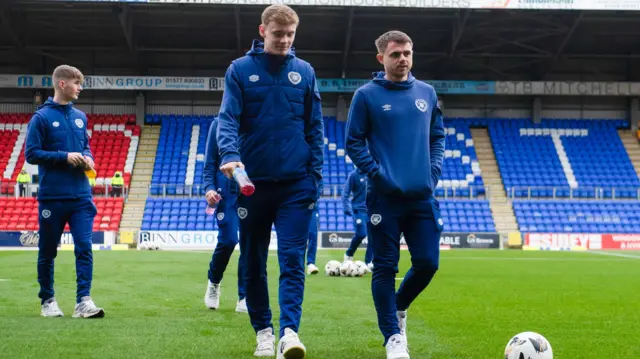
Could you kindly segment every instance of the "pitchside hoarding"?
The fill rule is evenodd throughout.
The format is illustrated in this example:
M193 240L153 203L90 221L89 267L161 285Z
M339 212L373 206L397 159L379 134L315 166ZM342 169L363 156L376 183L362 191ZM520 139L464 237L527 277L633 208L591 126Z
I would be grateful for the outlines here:
M496 233L442 233L440 239L440 245L452 248L500 248L500 236ZM321 248L348 248L354 235L354 232L321 232ZM359 247L366 247L368 238L365 238ZM401 246L406 246L406 242L403 235L400 241Z
M138 246L144 242L151 242L158 245L159 249L170 250L214 250L217 244L218 231L140 231L138 235ZM276 232L271 232L271 239L269 249L277 249L277 237Z
M18 231L14 232L0 232L0 247L22 247L26 248L31 247L37 248L39 243L39 234L35 231ZM92 243L95 244L113 244L113 234L108 234L104 232L93 232ZM74 244L72 234L68 232L64 232L61 238L60 245L70 245Z
M640 250L640 234L598 234L560 233L527 233L524 237L524 249L533 250L623 250Z

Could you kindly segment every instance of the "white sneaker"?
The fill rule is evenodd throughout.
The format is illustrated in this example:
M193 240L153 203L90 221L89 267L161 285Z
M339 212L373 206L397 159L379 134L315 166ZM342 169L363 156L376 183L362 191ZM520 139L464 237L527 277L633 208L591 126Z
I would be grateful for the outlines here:
M372 262L371 262L367 264L367 272L372 273L374 266Z
M219 308L220 296L220 284L214 284L209 281L206 292L204 297L204 301L207 308L215 310Z
M236 306L236 310L235 311L239 313L248 313L248 310L245 297L244 299L238 301Z
M387 359L410 359L408 351L406 337L399 334L394 334L396 335L391 336L387 342L386 347Z
M42 304L41 311L41 316L46 317L63 317L64 315L62 311L60 309L55 299L56 298L50 298Z
M400 330L400 334L404 336L406 339L407 319L407 311L397 311L398 325Z
M345 261L353 262L353 257L351 256L349 256L345 254L344 257L344 261L347 262Z
M285 328L284 333L285 335L281 338L278 346L278 350L277 359L304 359L306 354L306 349L299 339L298 334L289 328Z
M275 338L272 328L267 328L257 332L257 338L256 336L257 346L253 356L260 357L270 357L275 356Z
M81 297L81 302L76 304L74 311L73 318L102 318L105 314L104 309L98 308L89 296Z
M319 271L318 267L314 264L309 264L307 267L307 274L317 274Z

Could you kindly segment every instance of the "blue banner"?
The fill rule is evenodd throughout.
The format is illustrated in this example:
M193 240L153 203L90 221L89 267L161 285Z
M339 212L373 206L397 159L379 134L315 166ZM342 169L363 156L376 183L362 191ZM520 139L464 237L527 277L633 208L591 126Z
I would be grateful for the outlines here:
M170 91L224 91L224 77L179 77L157 76L105 76L87 75L83 85L85 90L129 90ZM496 81L477 81L425 80L425 82L432 85L438 94L475 95L490 95L496 93ZM20 75L0 74L0 88L52 88L52 79L50 75ZM371 79L330 79L317 79L320 92L347 93L353 93L360 87L368 83Z
M20 232L0 232L0 247L38 247L39 239L39 235L37 231L22 231ZM95 244L104 244L104 232L93 232L92 243ZM68 232L64 232L61 237L60 244L73 244L73 236Z
M425 82L433 86L438 94L495 94L495 82L491 81L449 81L425 80ZM360 87L371 81L367 79L318 79L318 87L320 92L353 93Z

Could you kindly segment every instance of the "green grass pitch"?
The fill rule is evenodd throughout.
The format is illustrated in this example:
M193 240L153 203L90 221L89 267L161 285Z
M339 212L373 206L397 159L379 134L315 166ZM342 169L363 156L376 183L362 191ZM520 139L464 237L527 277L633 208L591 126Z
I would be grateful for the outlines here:
M521 331L537 331L548 338L557 358L640 358L640 253L629 252L606 255L581 252L534 252L486 250L442 251L440 270L432 283L410 308L408 320L408 336L412 358L501 358L507 341ZM97 304L105 308L107 316L101 320L72 319L75 291L75 272L72 252L60 252L56 264L56 296L65 314L64 318L43 318L39 316L38 286L36 280L36 252L0 252L0 358L214 358L252 358L255 337L246 314L235 313L237 252L233 257L223 282L221 308L218 312L205 309L203 301L210 255L204 252L94 252L95 265L92 295ZM331 278L321 274L307 278L300 337L308 348L308 359L385 358L370 292L370 274L363 278ZM269 264L269 282L274 318L278 318L277 301L277 259L272 252ZM319 250L318 263L321 270L329 259L342 259L342 251ZM400 277L409 268L409 254L402 252Z

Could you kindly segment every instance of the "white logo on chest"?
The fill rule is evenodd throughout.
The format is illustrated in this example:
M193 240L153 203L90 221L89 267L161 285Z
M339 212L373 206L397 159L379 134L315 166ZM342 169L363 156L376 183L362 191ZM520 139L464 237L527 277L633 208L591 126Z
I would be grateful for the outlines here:
M52 123L52 126L56 128L60 126L60 123L56 121Z
M427 102L423 99L417 99L415 102L416 107L420 110L420 111L425 112L428 110L428 106Z
M382 106L384 112L385 111L390 111L392 107L390 104L386 104Z
M75 119L75 123L78 128L83 128L84 124L83 120L81 119Z
M288 73L288 78L290 82L294 85L296 85L300 83L302 79L300 74L297 72L292 71Z
M254 74L250 76L249 79L250 82L255 82L259 81L259 76L260 75Z

